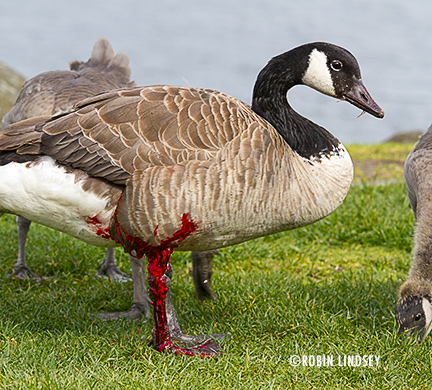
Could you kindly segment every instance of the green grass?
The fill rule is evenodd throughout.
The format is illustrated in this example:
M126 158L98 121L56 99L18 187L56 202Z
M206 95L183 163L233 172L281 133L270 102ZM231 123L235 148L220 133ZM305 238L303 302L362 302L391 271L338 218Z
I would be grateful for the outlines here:
M114 283L94 277L98 262L105 256L103 250L89 246L40 226L32 226L28 246L28 262L36 273L51 277L41 282L11 280L5 276L11 272L16 256L17 237L13 216L4 216L0 224L2 240L0 299L0 389L315 389L431 389L431 336L421 346L398 336L393 313L400 285L406 277L410 266L414 220L407 199L404 183L400 181L385 185L354 185L342 207L325 219L308 227L263 238L221 250L221 256L215 258L213 284L220 301L197 302L190 274L191 262L189 253L175 253L173 257L174 275L172 286L173 298L183 330L189 333L209 333L230 332L232 336L225 344L225 355L212 359L190 358L157 353L145 343L151 332L151 324L139 321L131 322L125 320L105 322L92 318L89 313L129 309L132 302L132 283ZM329 355L334 356L357 355L379 355L380 365L372 367L321 367L291 366L291 355ZM127 257L119 249L116 254L121 269L129 270Z
M355 174L355 182L371 182L403 180L403 165L408 154L413 149L413 144L401 143L394 143L391 142L382 144L357 144L349 145L347 148L354 160Z

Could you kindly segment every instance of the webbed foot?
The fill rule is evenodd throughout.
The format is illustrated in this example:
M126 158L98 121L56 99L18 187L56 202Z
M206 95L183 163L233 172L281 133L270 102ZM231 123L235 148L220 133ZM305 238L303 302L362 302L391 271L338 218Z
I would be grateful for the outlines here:
M218 356L223 353L223 349L220 344L213 339L207 336L202 335L206 338L204 341L196 343L196 340L193 346L181 346L174 342L170 341L163 343L158 346L154 345L153 341L149 341L149 345L153 345L155 349L161 352L175 353L176 354L190 356L197 356L202 358L207 357L211 357Z
M181 331L172 302L170 290L170 275L172 271L170 264L170 250L162 251L162 255L147 258L149 262L148 269L149 293L153 306L153 315L154 323L151 340L149 342L157 351L173 353L190 356L208 357L217 356L223 352L223 348L219 342L228 337L224 334L215 334L211 336L203 335L194 336L183 334Z
M121 271L118 267L115 259L114 248L107 248L107 252L106 256L101 264L99 264L99 270L96 275L100 277L107 277L114 281L119 282L127 282L132 281L132 278L127 274Z
M109 313L111 312L106 312L94 314L95 317L105 320L112 320L122 318L133 320L150 318L150 311L144 272L143 267L143 261L142 261L130 255L129 258L132 270L133 280L133 304L130 310L126 311Z
M17 264L15 267L11 276L16 278L19 279L31 279L37 281L39 281L43 279L38 275L31 271L29 267L27 265Z
M130 310L126 311L118 312L105 312L93 314L93 316L103 320L127 319L130 320L145 320L150 317L150 313L149 306L145 305L133 304Z
M132 281L132 278L127 274L123 272L116 266L106 267L103 262L99 266L99 270L96 275L99 277L111 278L110 279L116 282L127 282Z

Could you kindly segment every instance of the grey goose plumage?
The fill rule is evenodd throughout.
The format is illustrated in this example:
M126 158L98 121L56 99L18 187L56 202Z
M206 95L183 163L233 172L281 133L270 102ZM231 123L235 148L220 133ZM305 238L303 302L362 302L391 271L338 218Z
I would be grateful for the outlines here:
M99 93L115 89L134 86L136 82L130 81L131 71L129 64L129 57L122 53L115 53L109 41L102 38L95 42L91 56L87 62L75 61L70 62L70 70L55 70L42 73L26 81L16 101L11 109L3 118L1 124L1 129L5 130L12 124L28 118L40 116L51 116L67 111L72 105L85 98L93 96Z
M87 62L75 61L70 62L70 70L59 70L44 72L26 81L21 90L12 108L3 118L1 122L1 129L6 130L14 123L33 117L50 116L64 112L74 104L83 99L108 90L135 86L134 82L130 80L131 73L128 56L122 53L115 53L109 41L103 38L97 40L94 45L91 56ZM17 215L18 235L18 257L14 270L14 275L19 278L31 277L39 280L39 276L32 272L27 264L25 254L25 245L31 221L23 217ZM113 248L108 248L105 259L100 265L99 275L106 275L116 280L122 280L129 277L117 268Z
M432 218L432 130L431 126L407 157L404 167L404 173L409 199L416 221L412 266L407 279L400 288L400 299L396 307L396 317L400 333L408 331L415 334L419 340L423 340L429 333L432 327L432 270L431 266L432 252L432 230L431 226Z
M383 117L384 113L372 99L362 83L358 64L354 57L343 48L325 43L313 43L298 47L270 61L258 77L251 107L237 99L214 90L160 85L112 91L80 102L71 112L37 124L33 121L17 124L11 131L0 134L0 177L5 177L13 170L16 176L29 175L33 178L54 174L58 179L54 185L64 180L69 195L43 204L37 212L28 209L25 190L21 199L11 199L7 189L12 183L0 182L0 210L26 212L40 222L96 245L121 245L135 257L147 256L154 322L153 343L157 349L189 354L218 354L218 344L207 340L198 347L181 348L172 343L172 328L164 305L170 287L166 274L172 250L208 250L234 244L261 236L310 224L328 215L342 203L352 181L352 162L343 145L326 130L295 113L287 102L286 95L291 86L303 83L319 91L340 99L344 99L377 117ZM64 221L53 220L52 215L60 210ZM48 189L38 187L38 194ZM9 161L25 161L19 164Z

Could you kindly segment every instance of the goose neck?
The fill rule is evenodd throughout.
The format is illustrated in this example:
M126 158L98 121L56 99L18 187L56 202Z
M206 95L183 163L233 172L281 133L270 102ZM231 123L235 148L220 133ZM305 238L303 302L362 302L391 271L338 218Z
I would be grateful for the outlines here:
M272 95L267 85L264 89L260 88L255 88L252 106L252 110L263 118L273 126L286 142L290 148L302 157L309 160L320 159L324 156L328 157L333 154L338 154L341 146L340 141L325 129L297 113L289 104L287 98L287 94L291 86L295 85L292 77L287 81L280 83L279 87L275 87ZM286 85L282 89L280 85Z

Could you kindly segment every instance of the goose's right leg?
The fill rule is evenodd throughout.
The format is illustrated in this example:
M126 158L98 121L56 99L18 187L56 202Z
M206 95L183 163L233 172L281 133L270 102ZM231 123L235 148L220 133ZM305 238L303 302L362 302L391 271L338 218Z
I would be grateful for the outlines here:
M148 271L149 293L153 308L153 327L152 336L150 343L156 350L169 352L184 355L205 357L216 356L222 353L223 349L218 342L230 336L223 334L215 334L211 336L203 335L197 335L195 336L184 334L181 331L171 299L170 289L172 270L170 263L172 248L166 248L152 253L148 258Z

